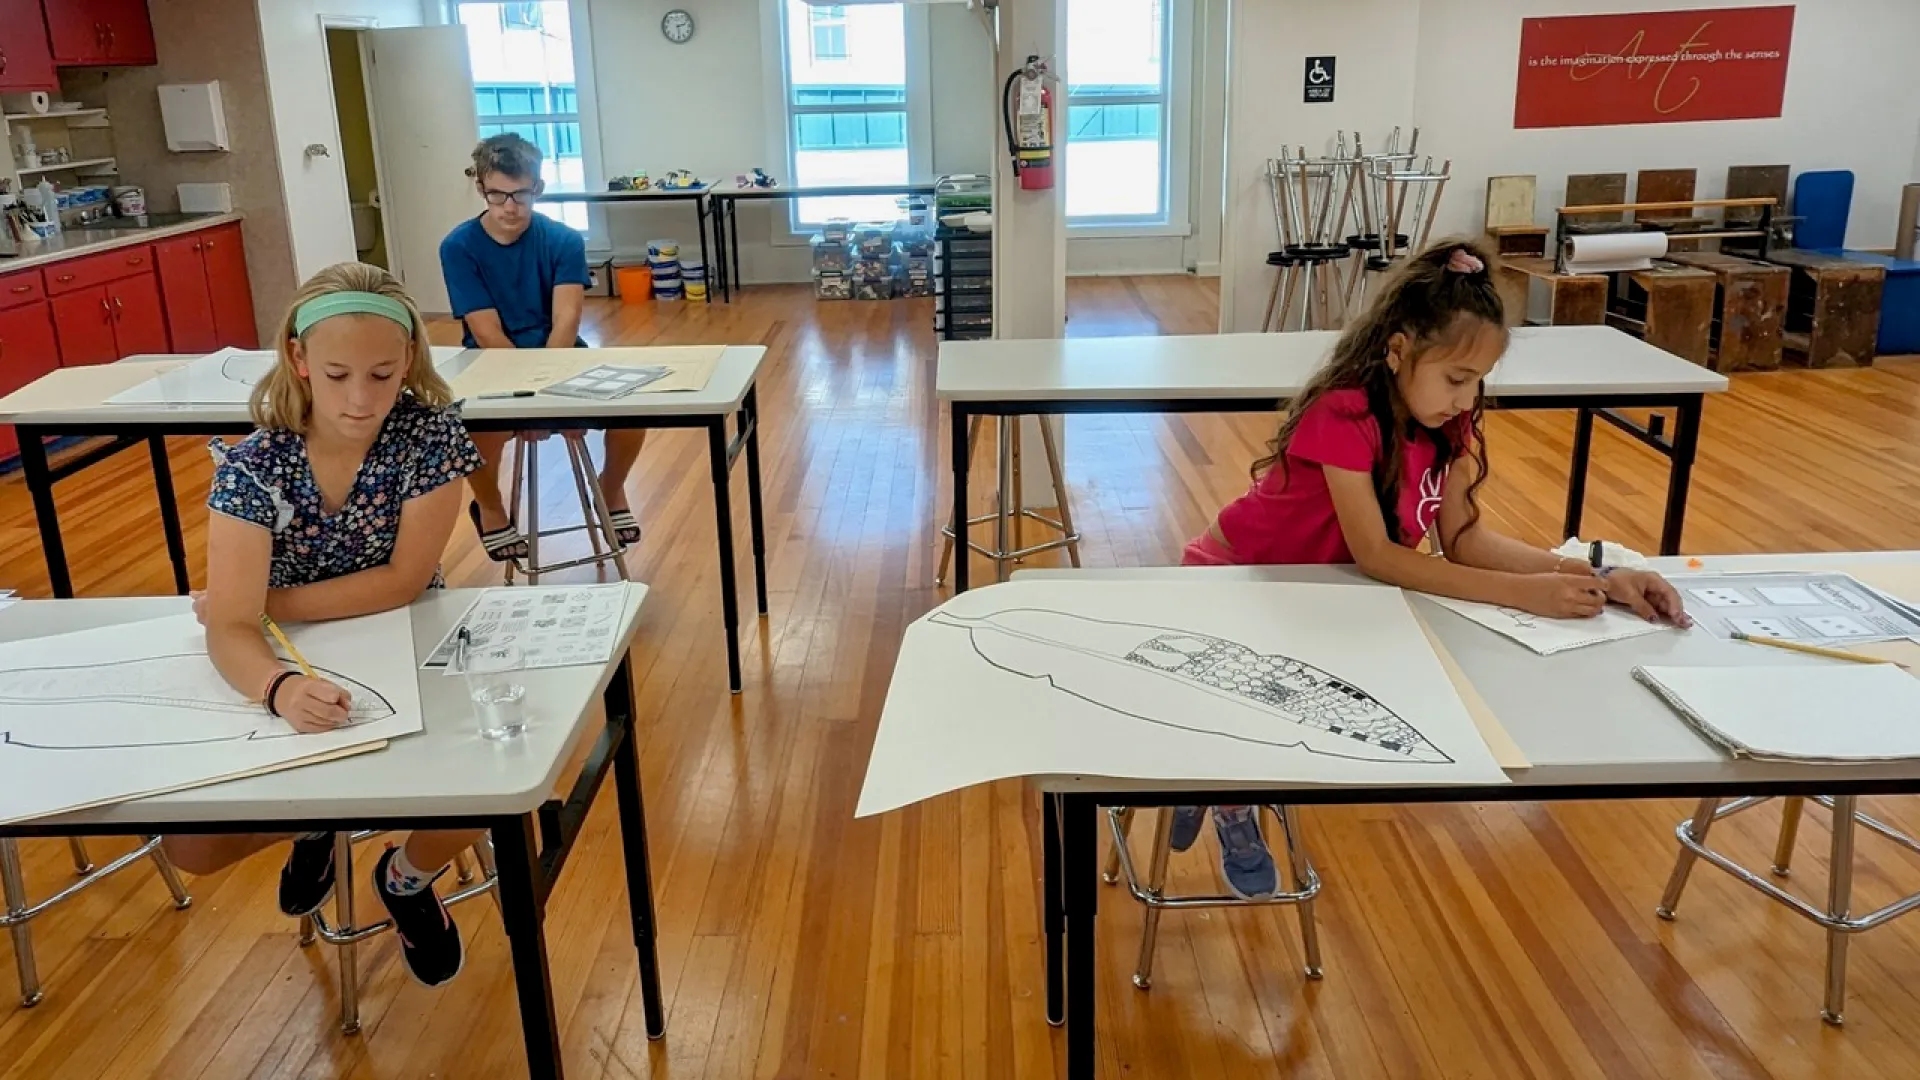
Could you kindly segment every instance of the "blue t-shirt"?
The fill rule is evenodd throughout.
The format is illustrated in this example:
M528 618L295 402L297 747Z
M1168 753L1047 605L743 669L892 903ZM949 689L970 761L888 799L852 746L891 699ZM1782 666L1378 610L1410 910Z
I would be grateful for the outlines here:
M569 226L536 212L527 230L511 244L500 244L484 231L478 216L459 225L441 242L440 256L453 314L463 319L474 312L492 309L497 313L505 334L520 348L544 348L553 328L553 288L566 284L591 285L583 237ZM463 342L468 348L477 345L469 328Z

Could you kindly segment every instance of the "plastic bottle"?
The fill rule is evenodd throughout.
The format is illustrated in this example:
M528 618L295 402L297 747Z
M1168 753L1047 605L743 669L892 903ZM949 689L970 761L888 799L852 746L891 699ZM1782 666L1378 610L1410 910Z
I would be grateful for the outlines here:
M57 195L51 183L43 177L36 187L43 215L52 224L54 235L61 233L61 223Z

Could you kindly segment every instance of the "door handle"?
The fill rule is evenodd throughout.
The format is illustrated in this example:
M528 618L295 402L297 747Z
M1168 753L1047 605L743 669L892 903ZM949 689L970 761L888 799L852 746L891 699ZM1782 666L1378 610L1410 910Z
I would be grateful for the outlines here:
M67 283L75 280L75 275L70 273L57 276L55 280L59 283Z
M127 265L133 266L137 266L142 264L144 260L144 256L129 256L126 261Z
M8 67L7 57L4 48L0 48L0 75L4 75Z
M23 284L14 286L9 291L16 295L24 294L32 291L32 286Z
M112 298L112 305L116 321L122 317L124 310L121 298L117 295Z
M113 316L106 297L102 296L100 300L100 304L103 312L103 322L111 322Z

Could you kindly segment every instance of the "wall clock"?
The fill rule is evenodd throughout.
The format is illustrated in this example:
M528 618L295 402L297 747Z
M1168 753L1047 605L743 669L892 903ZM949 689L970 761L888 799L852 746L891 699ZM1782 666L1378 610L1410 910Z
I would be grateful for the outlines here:
M675 44L685 44L694 36L695 24L691 15L683 9L668 10L661 21L661 30L666 39Z

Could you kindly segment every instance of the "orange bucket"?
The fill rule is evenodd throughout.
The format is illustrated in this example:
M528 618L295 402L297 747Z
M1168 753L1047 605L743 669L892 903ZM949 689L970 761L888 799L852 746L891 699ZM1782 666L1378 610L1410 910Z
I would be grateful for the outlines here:
M652 299L652 289L651 270L646 264L630 266L617 266L614 271L616 289L624 304L650 303Z

